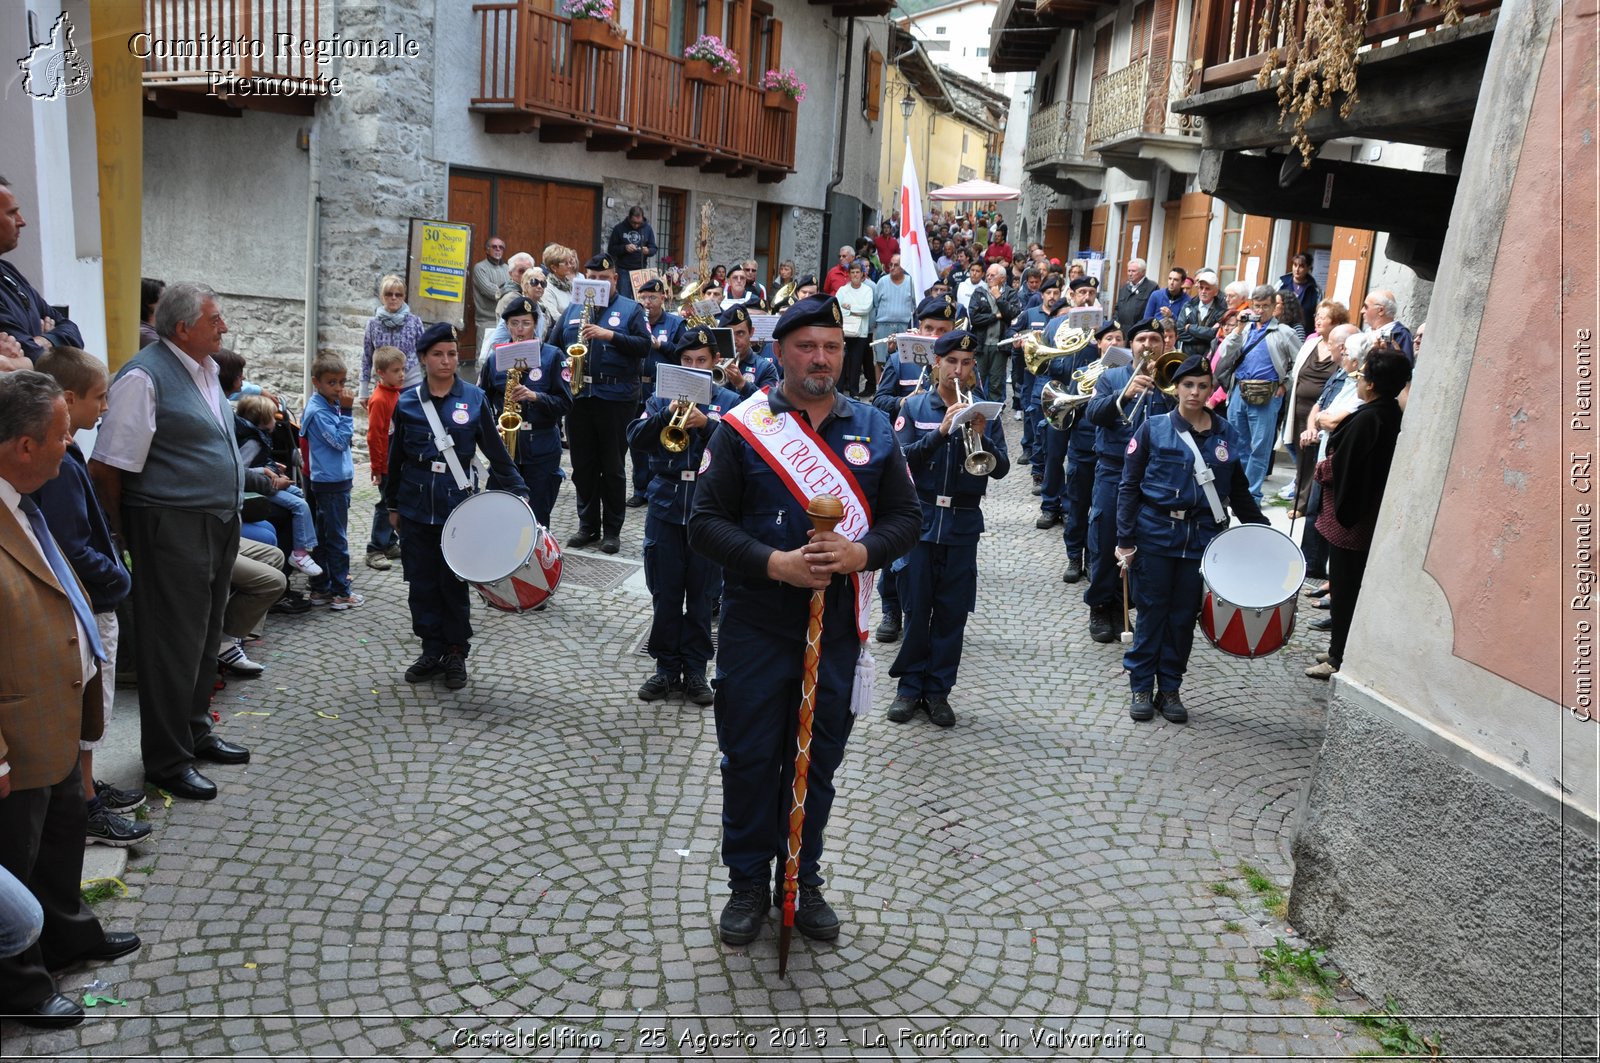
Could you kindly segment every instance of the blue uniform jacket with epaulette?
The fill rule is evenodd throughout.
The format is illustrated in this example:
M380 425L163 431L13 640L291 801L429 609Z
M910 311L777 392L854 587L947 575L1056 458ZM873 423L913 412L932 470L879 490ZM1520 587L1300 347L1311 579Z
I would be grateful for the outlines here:
M761 388L776 387L781 381L775 361L752 352L737 362L739 371L744 378L743 385L738 393L739 399L747 398Z
M613 340L590 339L585 360L585 380L579 397L638 402L641 379L646 375L645 359L650 351L650 333L643 308L629 298L616 295L607 307L595 307L590 323L616 332ZM583 304L573 301L568 307L556 329L556 344L564 350L578 341ZM570 381L575 392L579 390L576 381Z
M559 421L570 412L573 400L570 388L562 374L565 359L562 350L548 343L542 345L538 365L527 367L521 381L522 385L540 396L536 401L525 401L517 404L524 423L518 435L516 460L519 464L561 453ZM495 358L486 357L479 378L479 386L484 392L497 420L502 412L507 372L495 369Z
M1268 523L1250 493L1242 460L1248 452L1248 442L1231 423L1212 415L1210 428L1204 432L1194 431L1176 410L1144 420L1128 443L1117 500L1117 545L1136 546L1155 555L1199 559L1208 545L1228 524L1216 522L1206 495L1196 476L1194 454L1179 436L1187 428L1214 478L1213 484L1219 499L1229 503L1246 523Z
M442 427L453 442L457 459L470 480L477 477L471 461L479 448L490 465L489 486L528 497L527 487L501 442L495 415L482 389L456 379L448 395L434 398L428 391L426 382L401 391L391 423L388 478L385 494L386 504L411 521L442 526L456 506L472 493L471 486L465 490L459 488L439 448L421 405L425 395L433 405Z
M896 419L896 435L907 461L923 512L920 541L950 545L974 545L985 527L981 506L990 479L1002 479L1010 469L1010 462L1001 419L989 419L983 434L984 445L997 459L991 476L972 476L963 469L967 451L962 430L954 429L945 437L938 432L949 407L937 390L911 396Z
M740 401L739 396L730 389L713 387L710 403L696 404L709 420L705 426L688 430L689 446L681 453L670 452L660 443L660 435L670 421L673 401L657 394L647 400L642 415L630 423L627 432L629 444L637 460L641 457L647 460L652 476L646 491L651 515L674 525L686 525L693 505L696 484L706 447L722 416Z
M1175 409L1171 399L1153 387L1144 394L1127 400L1120 411L1116 402L1133 375L1131 365L1112 368L1101 374L1094 389L1094 396L1087 404L1084 418L1096 427L1094 450L1100 466L1114 470L1122 467L1127 444L1137 426L1126 418L1136 412L1140 422Z
M648 378L647 393L653 393L653 386L656 375L656 368L662 361L675 362L674 352L681 339L685 327L682 317L669 311L664 311L660 320L651 325L646 314L646 326L651 339L651 345L645 358L641 378Z

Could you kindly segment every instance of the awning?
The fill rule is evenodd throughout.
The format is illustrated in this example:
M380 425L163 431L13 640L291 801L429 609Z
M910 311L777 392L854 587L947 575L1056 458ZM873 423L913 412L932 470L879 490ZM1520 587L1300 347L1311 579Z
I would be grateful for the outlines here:
M1020 199L1020 190L981 179L974 179L938 189L928 194L928 199L936 201L1012 201Z

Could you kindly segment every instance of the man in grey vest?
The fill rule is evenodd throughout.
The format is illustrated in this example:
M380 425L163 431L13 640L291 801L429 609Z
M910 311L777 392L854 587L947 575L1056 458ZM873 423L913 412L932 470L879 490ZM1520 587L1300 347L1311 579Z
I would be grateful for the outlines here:
M215 678L215 660L239 537L243 483L230 406L220 387L215 355L227 330L214 290L186 281L168 286L156 307L155 324L160 340L141 350L117 375L88 469L119 541L124 535L133 560L132 616L136 638L142 749L146 780L182 798L211 800L217 787L195 768L197 758L225 764L247 763L249 752L212 734L209 704Z

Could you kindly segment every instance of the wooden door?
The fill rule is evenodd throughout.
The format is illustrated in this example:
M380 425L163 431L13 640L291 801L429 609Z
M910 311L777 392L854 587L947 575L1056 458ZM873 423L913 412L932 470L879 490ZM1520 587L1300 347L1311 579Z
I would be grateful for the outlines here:
M635 37L648 48L663 53L670 51L672 0L640 0L636 9L636 20Z
M1366 295L1375 233L1371 231L1340 227L1334 230L1329 267L1328 284L1324 290L1324 297L1344 303L1349 308L1351 324L1360 324L1360 306Z
M1239 250L1237 278L1248 283L1252 287L1264 284L1272 284L1276 276L1272 271L1272 264L1269 259L1271 236L1274 219L1267 217L1245 215Z
M602 237L599 232L599 194L597 188L550 183L546 187L544 222L545 243L560 243L577 251L580 262L585 261L596 251L604 250Z
M506 239L508 254L524 252L532 255L536 262L541 261L542 249L549 241L545 237L545 183L524 179L504 177L498 180L498 195L495 216L496 231Z
M1153 201L1149 198L1131 201L1126 205L1118 252L1120 259L1113 273L1120 278L1123 266L1131 258L1147 259L1150 225Z
M1095 207L1092 212L1087 245L1086 250L1098 251L1103 255L1106 251L1106 240L1109 211L1109 204L1102 204Z
M1071 220L1071 211L1066 209L1052 209L1047 212L1043 236L1041 243L1048 256L1065 262L1070 258Z
M1191 276L1205 266L1206 249L1212 215L1212 200L1210 196L1202 192L1184 194L1177 203L1178 209L1177 230L1173 260L1168 265L1177 265L1186 269Z
M449 178L447 220L471 225L479 241L479 246L472 248L468 259L474 264L484 257L483 246L491 235L499 235L490 228L491 214L492 185L490 178L473 175L451 174ZM464 349L476 350L476 343L473 299L469 295L466 299L462 345Z
M1165 275L1175 264L1183 265L1176 260L1179 213L1179 201L1173 200L1162 204L1164 224L1161 255L1158 262L1150 264L1150 272L1154 275L1159 269L1160 275L1155 278L1159 284L1165 285ZM1187 271L1192 267L1184 266Z

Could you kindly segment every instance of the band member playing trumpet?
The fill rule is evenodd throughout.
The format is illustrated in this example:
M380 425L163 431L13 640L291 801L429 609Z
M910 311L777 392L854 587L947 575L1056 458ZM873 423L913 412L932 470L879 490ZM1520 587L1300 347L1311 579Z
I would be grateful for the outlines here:
M425 375L421 385L401 391L392 419L385 500L393 526L401 531L402 563L414 633L422 642L422 653L405 672L406 682L417 683L442 674L449 689L465 687L468 678L465 663L473 633L468 586L447 567L441 548L442 529L451 512L475 490L472 469L475 449L481 449L490 466L489 485L528 498L528 489L506 451L492 407L481 389L456 378L459 354L454 327L441 322L428 328L417 342L418 356ZM442 450L436 440L447 437L450 445Z
M1155 385L1149 367L1154 357L1163 350L1163 331L1151 320L1132 325L1127 331L1134 362L1101 373L1084 414L1096 429L1096 466L1089 516L1087 551L1089 582L1082 599L1089 608L1089 635L1097 644L1118 642L1117 613L1122 597L1114 555L1116 524L1117 490L1121 480L1125 451L1134 430L1146 418L1171 411L1174 405ZM1103 339L1107 329L1104 325L1097 335Z
M688 548L687 527L707 441L722 415L740 402L739 396L729 389L713 387L709 403L699 405L655 394L647 400L643 414L629 425L628 436L635 464L648 465L651 472L643 547L644 572L652 598L653 618L647 649L656 662L655 672L640 688L637 696L646 701L662 700L678 689L694 704L711 705L714 696L704 674L712 653L711 614L720 581L714 563ZM688 368L710 371L715 361L713 339L708 329L689 328L668 358Z
M573 406L570 388L562 377L564 353L552 344L543 344L537 359L529 359L510 395L515 413L521 418L513 459L527 488L530 507L539 523L547 528L561 482L560 463L562 452L559 424ZM509 303L502 314L512 343L533 340L536 326L535 304L524 296ZM495 357L484 358L478 381L498 419L504 412L508 371L497 369Z
M1047 322L1055 315L1061 294L1062 281L1059 275L1052 274L1042 281L1039 290L1040 302L1025 309L1016 321L1017 331L1013 341L1019 343L1031 333L1044 331ZM1040 412L1038 391L1043 382L1036 382L1034 374L1025 371L1022 385L1023 403L1023 427L1021 442L1023 458L1031 465L1037 455L1042 464L1045 442L1039 435ZM1037 493L1042 494L1043 473L1042 468L1033 472L1034 484L1041 489Z
M1225 497L1246 523L1268 524L1251 493L1244 465L1249 440L1230 423L1212 416L1205 404L1215 387L1207 358L1188 357L1173 374L1177 392L1177 410L1143 420L1128 443L1117 499L1117 563L1135 571L1134 594L1138 610L1133 642L1123 656L1131 687L1130 717L1136 721L1149 721L1158 709L1169 722L1184 723L1189 717L1180 695L1204 591L1199 563L1208 544L1229 525Z
M736 305L720 313L717 318L718 327L727 328L732 332L735 352L734 362L721 366L725 375L724 386L738 394L742 400L761 388L776 386L779 381L778 369L774 362L755 353L751 341L753 333L749 310L745 305Z
M810 939L833 940L840 931L839 919L823 896L820 864L837 771L855 719L870 691L870 655L864 650L872 571L911 549L922 516L888 417L837 392L844 354L842 314L833 297L800 300L781 317L774 331L776 351L784 369L782 387L753 395L724 417L704 456L688 532L691 547L721 567L724 576L723 613L719 634L715 719L722 759L722 856L733 892L718 921L722 942L736 946L754 941L769 916L774 869L783 874L809 609L814 588L826 591L799 865L798 929ZM805 512L812 494L838 494L845 514L835 531L815 532Z
M1070 386L1071 372L1086 366L1094 357L1086 349L1070 357L1054 359L1036 373L1030 394L1033 407L1038 409L1039 422L1036 426L1033 472L1041 487L1039 516L1035 528L1047 529L1066 521L1065 537L1069 556L1084 547L1084 524L1089 503L1089 490L1083 490L1081 497L1069 501L1068 491L1082 485L1077 480L1069 483L1067 472L1069 449L1079 458L1086 452L1091 455L1083 467L1092 469L1092 437L1088 428L1069 439L1069 433L1052 425L1044 410L1043 389L1052 380ZM1092 278L1084 276L1068 282L1068 299L1055 305L1053 316L1044 327L1044 342L1050 346L1066 310L1095 306L1096 289ZM1074 515L1071 503L1079 503Z
M977 604L977 544L984 527L981 505L990 478L1003 479L1010 467L1002 424L976 416L967 426L953 427L954 418L970 405L976 384L976 354L980 344L972 333L956 330L941 336L934 346L936 389L911 395L895 423L897 440L904 451L921 504L921 533L899 582L905 619L904 641L889 674L898 679L897 694L886 715L892 722L906 723L921 709L938 727L952 727L956 718L948 699L959 670L966 620Z
M644 360L641 377L645 400L654 392L655 366L662 361L672 361L686 324L680 316L665 309L667 287L659 278L651 278L639 286L634 297L644 311L646 327L650 336L650 349ZM646 462L635 461L631 474L633 491L625 504L631 509L646 505L646 490L652 475ZM642 400L638 409L644 409Z
M1063 540L1067 558L1062 578L1065 583L1078 583L1088 571L1087 556L1090 516L1093 506L1094 483L1098 462L1095 447L1098 430L1088 419L1085 405L1079 407L1070 431L1067 446L1068 461L1065 475ZM1102 324L1094 333L1095 345L1088 349L1089 368L1112 348L1123 344L1123 332L1113 321ZM1086 387L1068 385L1074 393L1093 395L1093 384L1085 378ZM1086 368L1078 365L1075 371Z

